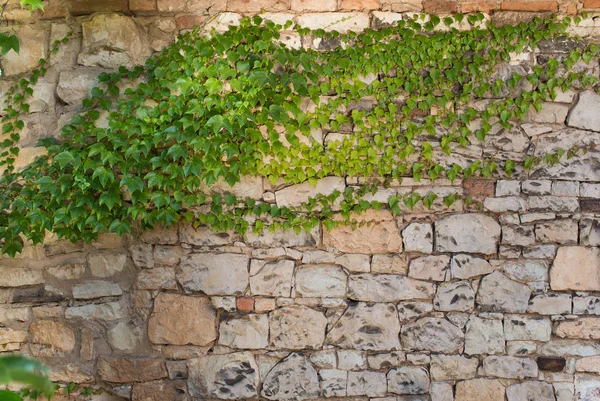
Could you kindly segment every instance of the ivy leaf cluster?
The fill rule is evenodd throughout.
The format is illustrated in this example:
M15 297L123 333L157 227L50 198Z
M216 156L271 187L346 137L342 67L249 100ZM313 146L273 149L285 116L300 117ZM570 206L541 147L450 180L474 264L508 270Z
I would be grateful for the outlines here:
M500 63L508 63L512 54L536 48L539 42L563 36L572 19L547 18L511 26L480 28L484 15L478 14L466 17L470 30L457 30L457 24L465 23L463 15L443 18L416 15L379 30L343 33L293 27L305 43L319 41L334 47L330 50L294 49L281 44L281 31L292 28L291 22L282 26L255 16L221 34L202 32L199 28L179 36L178 41L147 61L146 66L102 74L77 115L63 128L61 140L45 139L40 143L48 152L21 172L14 169L22 120L33 85L45 73L44 60L30 78L21 80L11 90L3 124L4 141L0 143L0 165L6 169L0 183L0 238L4 239L2 251L12 256L21 250L25 240L40 244L48 231L72 241L93 241L102 231L123 235L158 226L169 226L181 222L240 232L280 229L307 230L322 222L328 230L341 224L358 225L353 216L368 209L388 208L396 215L421 203L426 209L439 205L450 207L462 198L457 194L415 193L393 195L385 202L367 200L366 196L405 178L437 180L513 174L541 163L553 163L587 149L582 147L517 161L494 158L452 163L448 157L458 149L483 142L496 126L509 131L515 122L523 119L531 106L539 110L543 102L557 96L555 91L596 86L596 78L577 71L576 64L597 61L599 46L591 44L579 48L563 59L550 59L527 75L513 74L506 81L495 74ZM260 200L236 197L234 191L215 191L213 187L233 186L246 176L262 177L273 185L311 183L332 175L366 183L326 195L320 194L295 207L282 207Z

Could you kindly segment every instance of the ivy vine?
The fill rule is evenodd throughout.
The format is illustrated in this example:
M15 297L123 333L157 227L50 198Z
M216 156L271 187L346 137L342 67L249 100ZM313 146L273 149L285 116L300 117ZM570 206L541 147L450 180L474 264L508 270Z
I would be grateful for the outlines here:
M104 231L122 235L161 225L170 226L180 221L243 233L248 230L279 229L309 230L321 222L329 229L341 224L358 225L354 215L369 209L389 208L396 215L420 202L427 208L441 202L448 207L462 197L458 194L410 193L390 195L386 201L369 201L367 196L406 177L453 180L475 176L507 175L544 163L553 164L587 149L576 147L518 161L501 159L501 155L461 164L446 161L458 148L481 142L498 125L507 130L533 107L539 111L544 101L555 98L558 90L594 87L597 79L575 67L598 59L599 46L591 44L576 47L565 58L550 59L525 76L514 73L507 81L494 76L498 64L509 62L511 54L536 48L540 41L561 37L574 20L551 18L510 26L482 28L483 14L449 17L415 16L378 30L343 33L294 27L304 40L318 40L334 48L327 51L288 48L280 42L281 31L292 28L291 22L281 26L256 16L221 34L208 35L197 29L181 35L176 43L148 60L145 66L102 74L80 111L62 130L61 139L45 138L40 143L48 152L22 171L14 170L22 121L31 87L44 72L44 61L29 79L21 79L9 94L11 98L3 119L3 133L10 137L1 143L0 163L6 168L0 183L0 236L3 240L2 252L13 256L22 250L24 240L42 243L47 230L72 241L91 241ZM279 207L273 203L210 191L210 186L221 181L233 185L245 176L263 176L275 185L283 179L286 184L311 183L328 176L347 177L360 184L329 194L321 194L296 207ZM458 30L458 24L469 24L472 29Z

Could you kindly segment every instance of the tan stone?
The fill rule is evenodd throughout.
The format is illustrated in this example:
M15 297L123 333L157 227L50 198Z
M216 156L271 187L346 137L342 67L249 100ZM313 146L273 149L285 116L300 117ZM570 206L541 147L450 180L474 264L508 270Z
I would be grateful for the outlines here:
M359 222L369 222L353 230L351 226L340 226L331 230L324 230L323 237L324 246L334 247L341 252L370 254L381 253L398 253L402 251L402 239L394 217L389 211L376 211L370 210L359 216L355 216Z
M40 320L31 324L30 329L32 343L48 346L56 350L64 352L70 352L74 350L75 344L75 333L71 328L64 324L59 322L47 320Z
M593 373L600 374L600 356L589 356L580 359L576 361L576 366L575 364L576 371L581 372L588 372Z
M215 313L207 298L202 298L164 293L158 295L154 302L154 309L148 324L148 334L151 342L156 344L195 345L205 346L216 340Z
M186 394L187 392L187 384L185 380L177 380L173 381L155 381L151 382L134 384L132 390L132 401L182 401L187 400Z
M550 285L553 290L600 291L600 248L590 248L575 246L559 247L557 254L550 271Z
M600 318L592 317L583 317L573 321L565 321L559 322L554 331L556 336L563 338L592 339L595 340L600 340Z
M249 284L248 264L249 260L246 255L229 253L219 254L192 254L182 260L177 271L177 278L185 290L193 292L200 291L209 295L238 295L243 293Z
M325 329L328 321L322 313L304 306L289 306L291 307L280 308L269 314L270 334L270 345L275 348L294 349L305 349L303 348L316 349L322 347L325 335Z
M14 330L10 328L0 328L0 345L4 345L14 343L19 343L24 342L28 335L27 331L18 330Z
M124 253L98 253L89 255L88 260L89 265L92 275L96 277L109 277L124 271L127 260L127 255Z
M144 359L113 357L101 357L98 361L98 374L101 379L108 382L119 383L144 382L161 379L167 377L167 372L164 361L160 359Z
M243 13L261 13L264 9L273 12L279 12L289 10L290 6L290 0L227 0L227 11Z
M313 11L335 11L337 8L337 0L291 0L291 7L292 11L300 12Z
M31 25L24 25L18 30L17 35L19 39L20 47L20 51L18 54L11 50L6 54L2 56L2 71L4 76L18 75L29 71L38 66L39 59L44 58L46 53L47 46L46 42L47 32Z
M473 379L460 382L457 383L456 388L455 401L505 401L505 388L499 380L491 379Z
M82 370L82 368L76 365L72 364L66 364L68 365L57 367L53 367L49 375L51 380L55 382L70 383L88 383L93 381L93 376L90 374Z
M27 269L0 265L0 287L16 287L40 284L44 283L43 272L41 269Z

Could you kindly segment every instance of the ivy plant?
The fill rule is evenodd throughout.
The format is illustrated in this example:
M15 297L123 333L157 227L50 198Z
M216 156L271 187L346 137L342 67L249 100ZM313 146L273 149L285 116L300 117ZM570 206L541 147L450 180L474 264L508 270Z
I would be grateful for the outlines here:
M485 18L480 13L466 17L459 14L452 17L417 15L378 30L342 33L293 27L305 43L320 43L332 49L293 48L282 44L281 31L293 28L291 21L282 26L257 16L219 34L193 29L142 66L98 75L99 84L83 102L81 111L63 128L61 138L46 138L39 143L48 153L20 172L14 167L31 88L45 73L45 59L29 78L20 79L11 90L2 122L4 139L0 144L0 167L5 169L0 184L0 236L3 240L2 252L12 256L21 251L25 240L40 244L48 231L72 241L93 241L102 231L123 235L158 226L170 226L181 221L239 232L282 229L307 230L322 222L328 230L340 224L359 225L353 216L366 210L387 208L397 215L420 204L427 208L439 205L450 207L461 198L459 194L396 193L383 202L368 197L408 176L416 181L512 175L545 162L551 164L589 149L582 146L518 160L504 160L501 154L479 160L447 158L467 146L481 144L493 130L510 130L515 122L523 120L532 107L539 112L544 101L554 99L560 89L595 87L597 78L584 72L586 63L597 62L599 46L583 43L565 57L547 60L526 74L512 73L508 79L501 79L496 72L500 64L508 64L512 54L536 48L540 41L563 37L572 19L541 18L514 26L482 26ZM314 196L299 206L281 207L273 203L235 196L235 191L213 191L214 184L236 185L245 176L260 176L274 185L308 183L315 185L319 179L335 175L357 183L341 191ZM53 52L67 39L56 43Z
M18 392L0 389L0 400L7 401L21 401L24 399L36 399L41 395L49 399L53 396L58 387L49 379L47 368L41 363L25 357L17 355L6 356L0 357L0 385L15 384L22 384L27 387Z
M16 51L14 52L19 53L20 49L19 41L17 36L13 34L9 34L4 32L0 32L0 55L4 55L11 50ZM30 10L32 12L38 9L43 11L43 7L42 0L20 0L20 4L21 8Z

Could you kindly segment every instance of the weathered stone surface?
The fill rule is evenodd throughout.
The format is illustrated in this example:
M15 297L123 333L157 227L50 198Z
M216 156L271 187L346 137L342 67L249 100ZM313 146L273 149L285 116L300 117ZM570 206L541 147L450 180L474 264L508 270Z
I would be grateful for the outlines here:
M402 231L402 235L404 242L404 251L413 251L425 253L431 253L433 249L433 232L431 224L421 223L411 223Z
M182 260L177 272L177 278L185 290L191 292L200 291L210 295L235 295L243 293L247 287L249 282L248 269L248 264L249 260L247 256L242 254L191 254Z
M123 66L130 67L143 64L151 53L150 47L144 31L130 18L115 14L98 14L89 21L82 23L83 37L83 51L78 57L78 63L87 66L97 66L114 69Z
M280 207L293 207L298 206L319 194L330 195L335 191L344 192L345 188L345 179L342 177L325 177L325 178L318 180L315 187L308 183L304 183L290 186L277 191L275 192L277 205Z
M130 254L135 266L143 268L154 268L153 246L149 244L141 244L136 244L129 247Z
M219 330L219 344L233 348L246 349L265 349L268 345L269 323L267 314L250 314L244 316L227 318L221 322Z
M92 275L96 277L109 277L122 272L125 268L127 260L127 255L124 253L113 253L101 252L103 253L90 254L88 257L88 262Z
M327 320L322 313L304 306L296 305L277 309L269 314L270 336L270 345L275 348L282 349L316 349L322 347L325 336L325 331L327 324Z
M228 245L233 243L237 236L231 232L216 232L205 226L200 226L196 229L191 225L181 225L179 231L179 240L183 243L198 246L205 246Z
M397 253L402 251L402 240L395 220L390 211L369 211L359 216L359 219L370 223L354 230L350 227L346 226L340 226L331 230L325 230L323 234L323 242L325 246L333 247L342 252L353 253L371 254L380 253Z
M576 371L581 372L587 372L600 374L600 356L588 356L590 357L585 357L577 360L575 365Z
M528 309L527 311L531 313L536 313L544 315L554 315L571 313L571 294L549 293L534 296L530 299ZM575 310L574 313L578 313Z
M451 264L451 273L453 278L464 279L488 274L494 271L494 269L487 260L470 255L464 254L458 254L453 256Z
M520 357L508 356L488 356L483 361L483 368L486 375L503 378L523 379L529 377L537 377L538 373L538 368L536 363L533 359Z
M123 318L126 316L126 312L118 302L109 302L111 303L93 304L67 308L65 312L65 317L68 319L74 319L78 318L87 319L110 320L115 320Z
M333 265L304 265L296 271L295 282L295 291L298 296L309 297L342 297L346 294L347 279L347 275L341 267Z
M335 258L335 263L344 267L350 272L360 273L361 272L369 272L370 268L370 255L354 254L345 254Z
M21 74L29 71L38 66L39 60L45 57L46 53L47 45L46 41L47 37L47 33L43 30L28 24L25 24L18 30L17 35L19 39L20 49L18 54L12 50L2 56L2 71L4 76L9 76Z
M144 383L138 383L133 385L131 395L131 401L161 401L166 400L179 401L183 401L187 400L187 388L186 381L182 380L176 380L172 381L156 381Z
M315 246L321 243L321 226L318 225L310 231L302 230L298 235L292 230L285 230L279 229L274 232L268 230L264 230L258 235L250 230L245 234L244 239L246 243L256 247L283 247L306 246Z
M577 320L573 321L560 321L554 330L555 335L562 338L568 338L587 339L600 340L600 318L592 317L581 317Z
M526 208L526 203L524 199L516 196L510 196L512 197L492 198L486 198L483 204L485 209L495 213L498 213L512 211L524 211Z
M473 378L477 375L477 369L479 362L477 358L472 358L462 355L451 355L435 354L431 356L431 365L430 369L431 373L431 379L436 381L457 380L461 380Z
M118 296L123 293L121 287L117 283L105 281L93 281L82 284L78 284L73 287L73 297L76 299L92 299L111 296Z
M398 275L384 274L358 274L349 276L348 286L349 288L348 296L352 299L370 302L394 302L402 300L417 299L430 299L433 297L435 290L434 284Z
M398 339L398 335L400 331L396 307L391 304L376 304L370 305L360 302L358 304L349 306L346 311L330 331L326 343L344 348L367 350L391 350L400 348L400 343Z
M167 373L164 361L160 359L133 358L115 357L100 357L98 360L98 374L101 379L108 382L117 383L143 382L161 379L167 377Z
M530 109L529 114L529 120L538 123L564 124L566 118L569 111L569 106L567 105L547 102L542 103L542 108L539 112L534 109Z
M510 278L517 281L524 282L547 281L548 277L548 263L544 261L530 260L516 260L514 261L508 261L504 262L499 266L506 274Z
M579 94L579 98L577 103L569 115L567 121L567 125L577 128L600 132L600 116L593 111L600 109L600 95L592 90L587 90Z
M52 352L56 351L61 352L72 352L75 347L75 331L63 323L47 320L40 320L33 323L29 328L31 335L31 343L38 344L44 346L49 347Z
M72 105L79 105L83 99L90 95L90 92L93 86L97 85L97 78L101 70L81 67L75 70L63 70L60 72L58 84L56 90L58 97L65 103Z
M594 401L600 398L600 381L597 375L583 374L575 374L575 393L577 401Z
M430 385L429 375L425 369L420 367L400 367L392 369L387 373L387 379L388 391L392 393L414 395L429 393Z
M120 322L118 324L107 331L107 338L109 343L114 350L125 352L133 351L138 345L141 335L140 328L132 324Z
M363 396L376 397L385 395L387 386L385 373L383 372L364 371L356 372L350 371L352 372L348 372L348 379L347 396Z
M455 281L457 282L442 283L438 288L434 301L434 306L436 310L445 311L456 311L469 312L473 310L474 308L475 293L468 282L460 281Z
M351 12L353 13L308 13L298 16L296 20L300 26L312 29L317 29L321 28L327 31L336 30L340 32L343 32L351 30L355 32L361 31L369 27L369 16L365 13ZM299 2L304 0L293 0ZM293 5L291 10L294 10Z
M499 380L493 379L472 379L470 380L462 381L457 383L456 388L455 401L505 401L505 388Z
M277 296L289 297L291 294L293 273L295 264L292 260L285 259L267 263L263 261L256 260L252 260L251 267L250 287L252 294L256 295Z
M408 271L408 264L405 255L373 255L371 266L371 273L387 273L396 274L407 275Z
M35 269L12 267L9 265L4 266L0 266L0 287L19 287L40 284L44 283L43 270L41 269Z
M552 384L539 381L527 381L525 382L511 385L506 388L506 393L508 401L527 401L531 400L542 401L556 401Z
M505 338L503 329L503 325L501 320L488 319L472 316L467 324L465 336L465 353L470 355L485 354L494 354L503 353L505 349Z
M433 305L431 302L409 301L404 302L400 302L397 306L398 310L398 316L401 323L407 322L419 317L423 316L427 314L433 310Z
M209 344L216 339L215 319L216 315L208 299L174 294L160 293L154 301L154 309L148 323L148 334L150 341L156 344L193 345L205 346Z
M518 313L522 313L526 311L531 292L527 285L518 283L509 279L501 273L497 271L483 277L478 291L476 300L482 309L488 311L498 311Z
M495 254L500 236L500 225L492 218L488 216L479 214L461 214L447 217L441 219L436 222L436 250L440 252L463 252L489 254Z
M178 287L174 269L167 267L165 268L156 268L144 270L138 274L135 287L139 289L152 290L157 290L161 289L168 290L176 290Z
M587 297L575 297L573 300L573 313L576 314L600 315L600 297L594 296Z
M319 372L319 381L322 395L326 397L345 397L347 393L348 377L348 372L343 370L331 369L321 369Z
M547 243L558 243L560 244L577 243L578 239L578 223L573 220L563 219L561 220L555 220L536 224L535 228L536 238L538 242Z
M551 334L551 323L550 319L530 316L506 315L504 321L504 331L506 340L530 341L549 341Z
M435 281L444 281L450 261L450 257L446 255L436 255L434 256L425 256L411 260L409 266L409 276L414 278Z
M337 366L339 369L348 370L357 370L366 369L367 365L367 360L366 353L362 351L352 350L338 350L337 353L337 360L338 358Z
M189 378L188 383L189 395L195 399L210 399L214 398L234 400L256 398L258 394L259 384L259 369L253 355L248 352L241 352L221 355L212 354L188 361L188 372Z
M526 246L531 245L535 243L535 238L534 231L533 227L529 226L520 226L510 224L512 225L506 225L502 227L502 244L522 246Z
M576 246L559 247L550 271L550 286L554 290L600 291L600 248L588 248Z
M442 353L457 353L461 352L464 342L464 336L461 330L446 319L429 317L425 317L420 319L413 323L402 326L401 339L403 347L408 350L437 352Z
M271 400L301 400L315 398L319 395L319 388L317 372L306 357L296 353L293 353L283 361L278 364L268 373L263 382L261 394L264 397Z
M561 356L585 356L600 355L600 343L592 341L568 340L552 340L540 346L539 351L540 355Z

